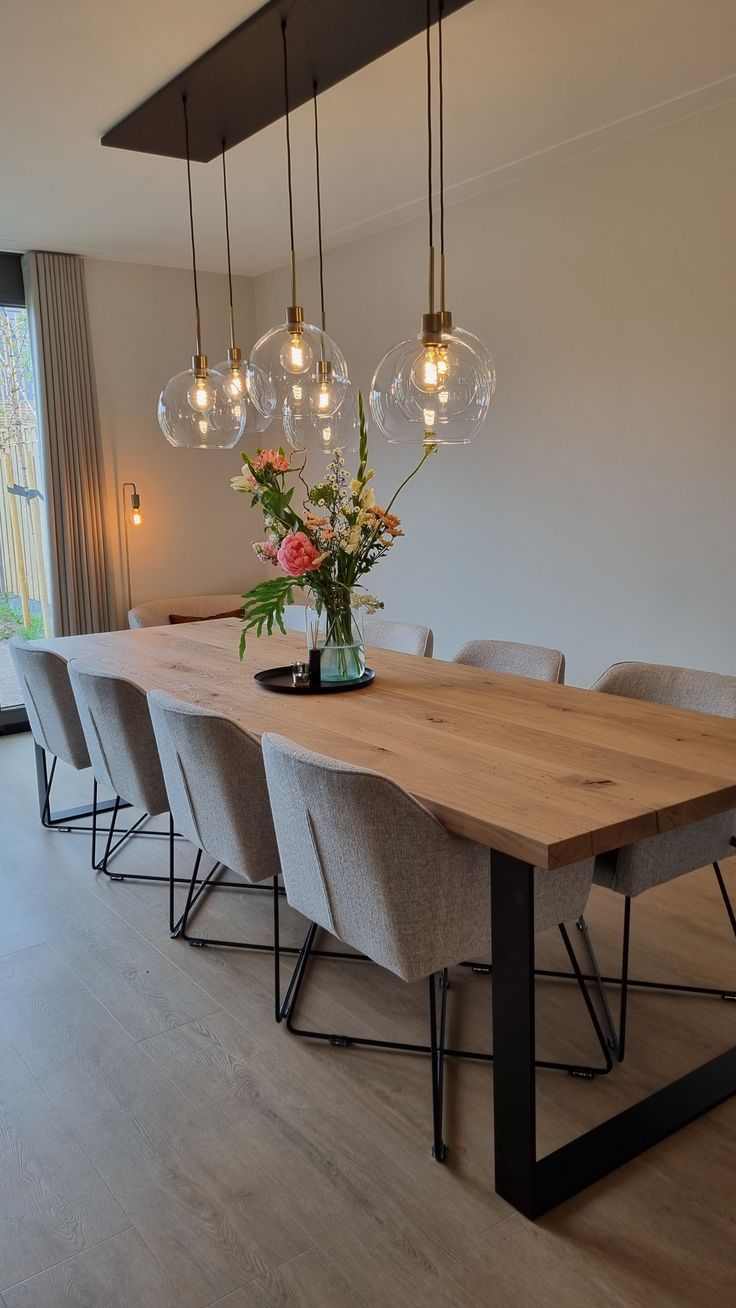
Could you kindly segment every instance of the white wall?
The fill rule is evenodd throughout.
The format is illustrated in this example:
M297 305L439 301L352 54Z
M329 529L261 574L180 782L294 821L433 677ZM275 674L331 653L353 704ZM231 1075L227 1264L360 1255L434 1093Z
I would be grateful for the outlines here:
M120 533L121 482L137 482L146 524L130 533L132 591L133 603L163 596L215 592L242 593L257 577L257 566L250 550L251 529L247 501L230 490L229 477L240 470L240 451L208 451L172 449L157 427L156 410L160 389L171 376L189 366L193 349L192 275L185 271L86 259L86 282L105 460L106 496L119 622L125 623L124 566ZM200 274L200 291L204 344L213 365L226 357L227 285L224 275ZM255 336L252 280L235 278L236 320L244 348Z
M478 332L495 352L499 387L487 426L471 447L442 450L399 501L407 536L378 568L371 588L385 599L387 614L427 622L436 630L438 655L449 656L466 637L490 636L558 646L568 654L568 680L586 685L612 661L632 657L736 673L736 612L734 579L736 274L733 233L736 216L736 105L730 104L464 203L448 211L449 301L458 323ZM366 390L376 361L393 342L414 332L424 305L425 237L423 225L412 223L329 252L326 261L329 327L349 358L353 378ZM285 270L256 279L256 318L259 331L282 318L289 284ZM390 447L374 432L371 458L384 501L411 464L408 448ZM304 267L301 284L308 317L317 311L314 264Z

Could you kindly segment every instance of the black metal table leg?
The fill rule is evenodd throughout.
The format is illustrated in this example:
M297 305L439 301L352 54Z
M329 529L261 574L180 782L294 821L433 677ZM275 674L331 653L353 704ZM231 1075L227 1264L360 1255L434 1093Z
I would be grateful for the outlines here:
M536 1149L534 956L534 867L509 856L493 852L491 857L494 1089L495 1188L497 1192L527 1217L534 1216Z
M533 917L534 869L530 864L495 852L491 857L493 991L495 1190L527 1218L536 1219L736 1094L736 1047L725 1052L602 1123L542 1159L537 1160L534 1067L534 955Z

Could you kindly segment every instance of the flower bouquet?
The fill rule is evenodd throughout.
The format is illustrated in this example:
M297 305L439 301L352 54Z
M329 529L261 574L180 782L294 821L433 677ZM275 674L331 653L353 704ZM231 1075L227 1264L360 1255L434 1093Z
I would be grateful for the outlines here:
M322 648L322 680L343 681L359 679L365 668L361 616L384 607L381 601L367 592L360 582L403 534L399 518L391 511L399 493L437 447L425 444L421 460L399 487L385 509L378 504L371 484L374 474L368 467L368 435L363 399L359 393L359 465L355 477L348 471L341 449L335 449L320 481L310 486L304 476L306 460L296 467L282 449L257 450L255 457L243 452L244 474L231 479L232 489L250 495L252 506L259 505L263 511L265 538L252 546L262 563L281 570L279 574L259 583L244 596L244 625L240 643L240 658L245 652L248 631L272 634L275 626L285 633L285 607L293 603L296 590L308 593L310 602L306 615L309 648ZM294 473L304 488L301 513L292 505L297 482L286 483Z

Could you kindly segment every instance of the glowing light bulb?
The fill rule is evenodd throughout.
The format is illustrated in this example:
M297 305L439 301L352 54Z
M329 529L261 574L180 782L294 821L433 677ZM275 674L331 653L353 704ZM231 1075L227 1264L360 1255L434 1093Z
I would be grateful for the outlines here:
M446 388L450 372L449 362L444 347L433 344L427 344L413 364L410 375L412 383L421 391L428 394L435 394L440 387Z
M294 401L298 403L302 402L303 396L303 388L299 385L294 385L292 388L292 396Z
M324 445L329 448L332 440L332 431L331 427L328 423L322 429L321 435Z
M137 527L142 525L144 520L142 510L139 508L134 508L129 515L129 521L130 525Z
M245 387L245 382L239 367L231 367L226 375L225 390L228 395L231 399L236 400L243 394Z
M207 378L203 376L196 376L194 381L187 391L187 400L190 406L195 412L206 413L212 408L215 402L215 393Z
M201 418L198 422L197 426L198 426L200 432L204 437L209 433L210 427L209 421L205 418Z
M333 402L333 398L331 394L330 389L326 382L320 385L317 401L317 407L320 413L328 413Z
M435 410L426 408L423 411L425 426L427 430L431 430L434 428L435 420Z
M301 332L289 332L280 352L280 358L281 364L285 371L289 373L299 375L307 372L311 365L313 357L312 349Z

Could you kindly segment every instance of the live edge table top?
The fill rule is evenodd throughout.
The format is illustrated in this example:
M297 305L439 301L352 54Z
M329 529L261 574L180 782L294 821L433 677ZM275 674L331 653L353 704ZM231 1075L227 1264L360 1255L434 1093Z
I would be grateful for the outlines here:
M304 637L297 633L250 639L243 664L238 659L239 620L227 619L35 642L67 659L83 658L124 676L145 690L156 688L219 712L252 733L275 732L332 757L384 773L413 794L455 832L539 867L558 867L736 807L736 721L564 686L553 685L434 660L370 649L367 663L376 670L376 680L366 688L349 694L289 696L266 693L252 678L256 671L304 657Z

